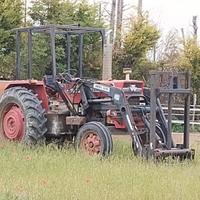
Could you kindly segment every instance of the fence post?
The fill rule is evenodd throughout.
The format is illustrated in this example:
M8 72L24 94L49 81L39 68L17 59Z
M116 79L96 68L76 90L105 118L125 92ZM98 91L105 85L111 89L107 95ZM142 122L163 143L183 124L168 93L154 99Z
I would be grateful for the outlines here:
M193 124L192 122L192 130L194 130L194 126L195 116L195 112L197 99L197 95L195 93L193 96L193 107L192 120Z

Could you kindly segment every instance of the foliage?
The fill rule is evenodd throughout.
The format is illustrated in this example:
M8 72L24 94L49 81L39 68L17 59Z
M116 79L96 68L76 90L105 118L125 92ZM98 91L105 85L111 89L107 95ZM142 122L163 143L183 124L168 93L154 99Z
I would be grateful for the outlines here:
M80 24L81 26L98 27L103 27L103 22L99 21L99 17L97 13L97 7L89 4L86 0L78 1L69 1L55 0L51 1L45 0L37 0L34 1L29 13L31 17L33 24L38 24L42 25L51 24ZM100 35L94 34L84 36L84 42L83 67L86 76L89 76L91 71L95 72L94 75L98 76L101 68L102 63L101 59L102 57L101 53L101 48ZM66 40L63 36L59 35L56 38L56 54L58 70L61 71L66 71L66 64L65 51L64 47ZM71 63L72 69L78 71L78 55L77 57L78 49L77 45L78 41L78 37L72 37L72 43L71 52L72 54L71 59ZM40 65L36 66L39 72L42 68L50 69L51 68L49 60L49 56L50 52L46 52L46 55L43 57L37 57L38 65L41 59ZM37 52L43 51L41 53L42 55L45 51L39 47L35 46ZM48 59L46 63L50 65L46 65L42 62L44 59ZM48 43L48 38L46 38L46 43Z
M176 70L180 68L180 64L179 60L180 56L180 42L181 42L178 35L178 30L171 30L162 41L161 41L157 50L158 56L157 54L158 65L159 69L164 71L167 70Z
M32 53L32 77L36 79L41 79L44 75L50 65L51 60L50 55L49 37L46 36L46 35L34 33L32 40L32 46L33 44ZM21 46L21 78L23 79L27 79L28 77L28 52L27 39L28 41L27 35L28 34L24 33L22 34L21 35L21 42L23 46L22 48Z
M50 0L36 0L32 2L34 3L30 9L29 14L34 24L44 25L48 24L52 24L56 23L61 24L69 23L73 22L72 17L73 19L73 13L75 8L74 3L69 1L54 0L48 1Z
M126 53L132 55L132 60L129 61L135 61L135 59L140 58L146 56L147 51L151 49L155 44L157 40L159 37L159 33L157 29L156 29L154 25L150 24L149 19L148 21L148 16L143 16L136 18L132 23L131 28L129 32L126 36L124 40L124 48L126 49Z
M184 128L183 124L180 124L172 123L172 132L177 133L183 133L184 129Z
M0 53L0 72L1 76L0 74L0 79L10 79L13 75L14 71L15 67L14 69L15 61L15 55L12 51L11 53L7 54Z
M114 145L114 152L109 158L101 159L98 157L87 156L71 149L53 149L53 147L28 148L20 145L8 143L0 143L1 152L0 157L1 162L0 169L0 178L1 182L0 187L0 199L5 200L27 200L31 199L38 200L76 199L83 200L94 199L92 200L107 199L119 200L134 199L139 199L143 200L148 199L161 199L165 200L170 199L174 199L191 200L200 198L199 182L200 170L200 164L199 147L196 151L195 162L187 161L177 162L167 161L163 163L157 163L134 157L131 148L130 141L117 141Z
M1 58L0 66L0 70L1 78L7 78L12 75L12 74L14 67L14 57L13 50L15 45L14 34L9 30L18 27L22 24L22 4L21 0L14 0L16 1L10 0L0 0L0 60Z
M114 65L114 71L118 70L122 71L122 67L128 67L132 68L132 78L137 78L141 79L142 75L146 78L148 70L155 67L154 64L149 61L148 62L147 55L148 51L152 49L155 45L159 37L159 32L153 24L151 24L148 18L148 15L144 15L133 19L130 29L124 38L123 49L118 50L115 54ZM116 76L118 72L114 74ZM117 77L120 78L122 77Z
M197 43L195 39L187 39L185 42L184 48L182 49L180 57L180 68L183 70L190 70L192 73L192 82L193 92L200 96L200 90L199 92L200 82L200 48ZM200 99L198 97L198 103L200 103Z
M79 24L82 26L94 26L98 27L103 25L99 20L98 12L97 11L97 7L90 4L85 0L78 1L72 0L68 0L64 1L60 0L36 0L32 2L34 3L30 9L29 14L34 24L46 25L47 24Z

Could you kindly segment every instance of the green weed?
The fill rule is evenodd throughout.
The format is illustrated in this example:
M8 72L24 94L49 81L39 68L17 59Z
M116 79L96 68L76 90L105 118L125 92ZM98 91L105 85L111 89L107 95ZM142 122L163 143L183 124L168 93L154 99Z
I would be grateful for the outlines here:
M179 163L160 163L156 164L150 161L145 161L134 157L131 148L130 142L126 141L116 141L114 145L114 152L110 157L106 158L93 157L78 153L72 149L68 150L60 150L56 148L46 147L42 147L34 149L28 149L21 145L8 143L0 143L0 200L91 200L130 200L138 199L142 200L155 199L183 199L187 200L192 199L200 199L200 156L197 151L195 161Z

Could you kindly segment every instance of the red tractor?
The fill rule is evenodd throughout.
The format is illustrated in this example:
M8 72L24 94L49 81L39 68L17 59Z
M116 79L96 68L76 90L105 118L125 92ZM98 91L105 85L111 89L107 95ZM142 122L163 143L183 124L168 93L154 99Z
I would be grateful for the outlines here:
M139 104L138 99L139 101L139 96L143 96L144 92L144 83L143 81L135 80L117 80L113 79L115 80L107 80L99 81L99 83L101 83L119 88L123 90L130 106L132 105ZM121 117L115 112L116 113L111 112L113 113L108 112L107 115L107 123L111 125L114 125L115 128L122 131L126 130L126 126ZM132 112L134 113L133 114L134 120L138 128L140 128L140 129L144 127L144 125L140 117L138 117L137 113Z
M47 144L53 141L62 144L66 141L74 143L76 147L81 149L92 155L95 154L106 155L111 153L113 147L111 134L108 128L108 117L110 117L122 120L124 126L132 139L133 154L148 157L164 157L169 155L176 156L183 158L193 158L194 154L193 150L186 148L189 140L185 140L183 146L176 147L171 138L170 132L167 128L165 119L161 108L158 102L156 104L153 97L156 96L151 93L151 102L146 96L142 94L141 89L137 85L120 88L119 87L87 79L76 78L67 73L57 73L55 41L57 33L66 36L68 42L71 35L78 35L79 39L79 61L80 67L82 62L82 55L81 48L83 40L83 34L94 32L104 35L103 29L83 28L78 26L60 25L49 25L36 27L15 29L16 33L16 80L4 81L0 81L0 91L1 95L0 102L0 134L1 138L15 141L20 141L27 144L36 144L45 141ZM50 37L52 66L51 75L44 75L43 80L39 81L32 79L32 37L37 33L44 33ZM21 65L20 60L20 33L27 33L28 37L28 80L20 80ZM137 114L142 121L142 129L134 120L133 113ZM68 71L70 72L68 59ZM153 117L149 119L149 114ZM153 107L150 107L153 102ZM186 137L188 135L186 130Z

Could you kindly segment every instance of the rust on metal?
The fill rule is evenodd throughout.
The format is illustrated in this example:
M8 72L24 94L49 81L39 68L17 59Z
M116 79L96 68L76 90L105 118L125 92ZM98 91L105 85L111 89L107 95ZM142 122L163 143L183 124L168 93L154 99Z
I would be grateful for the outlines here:
M18 140L20 141L24 135L25 128L24 115L21 109L17 105L13 104L12 104L7 107L7 111L3 116L3 134L4 134L6 138L13 140Z
M66 119L66 125L84 125L82 124L86 123L86 118L85 117L75 116L67 116Z
M92 155L99 154L101 150L101 140L98 134L94 132L90 131L92 132L88 132L82 139L81 142L81 146L85 151L89 153L89 155Z

